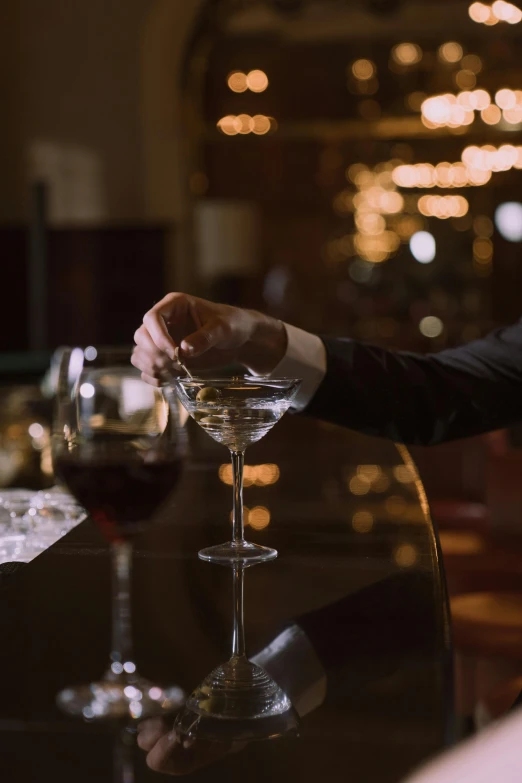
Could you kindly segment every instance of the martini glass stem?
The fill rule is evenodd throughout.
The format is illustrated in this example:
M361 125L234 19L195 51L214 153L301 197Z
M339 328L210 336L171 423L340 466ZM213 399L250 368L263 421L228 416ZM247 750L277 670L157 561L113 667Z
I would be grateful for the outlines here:
M112 602L112 632L111 655L111 669L113 674L133 673L135 666L133 662L132 642L130 584L132 560L132 545L127 542L118 541L112 544L111 553L113 575Z
M244 568L235 566L233 568L233 622L232 655L233 658L246 658L244 620Z
M238 451L231 451L233 479L233 539L234 545L241 545L244 541L243 495L244 452Z

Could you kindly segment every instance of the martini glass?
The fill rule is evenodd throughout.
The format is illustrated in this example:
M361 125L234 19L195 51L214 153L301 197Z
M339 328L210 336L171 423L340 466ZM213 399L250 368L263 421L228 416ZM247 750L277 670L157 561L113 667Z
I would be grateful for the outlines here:
M243 504L243 474L245 450L269 432L289 408L301 382L295 379L271 379L245 376L225 379L204 379L193 377L177 379L175 385L182 403L188 412L213 439L229 448L231 454L233 475L233 541L200 550L199 557L204 560L230 566L238 563L253 564L274 559L278 555L276 550L246 541L244 535Z
M263 668L249 660L246 654L244 623L244 566L235 564L231 569L233 588L233 615L232 654L227 662L216 667L190 695L176 721L176 728L182 736L190 738L200 737L217 741L221 740L246 741L277 738L297 730L298 724L297 714L288 696Z

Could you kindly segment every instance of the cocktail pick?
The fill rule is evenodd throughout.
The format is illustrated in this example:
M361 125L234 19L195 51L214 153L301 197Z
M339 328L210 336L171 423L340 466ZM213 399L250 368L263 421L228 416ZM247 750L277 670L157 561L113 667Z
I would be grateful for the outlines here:
M179 346L176 346L174 354L175 358L175 360L181 367L185 372L187 376L191 379L193 379L193 377L189 370L181 360L179 356Z

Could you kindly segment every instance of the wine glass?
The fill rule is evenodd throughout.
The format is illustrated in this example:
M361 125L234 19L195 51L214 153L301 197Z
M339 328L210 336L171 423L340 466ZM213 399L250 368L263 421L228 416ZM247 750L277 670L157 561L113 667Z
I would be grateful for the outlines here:
M279 420L288 409L302 381L295 379L281 379L244 376L235 378L205 379L193 377L175 379L174 384L182 403L188 412L213 439L227 446L231 453L233 476L233 541L203 549L198 553L201 559L226 565L241 563L250 564L271 560L278 556L276 550L246 541L244 535L243 506L243 474L245 450L251 444L261 439Z
M194 738L198 736L215 740L257 740L280 737L298 729L298 716L288 696L263 668L249 660L246 654L244 623L244 576L245 566L236 564L231 568L233 589L233 613L232 652L229 660L215 668L190 695L176 720L175 727L182 736Z
M97 349L91 346L86 349L75 348L64 352L60 363L52 441L54 471L77 500L89 513L93 521L111 545L113 577L113 613L112 642L109 667L99 682L64 689L57 697L59 705L64 711L87 718L137 718L178 707L184 694L176 687L164 689L145 680L138 675L132 649L131 626L130 579L132 559L132 540L147 524L152 514L179 482L184 454L184 433L179 423L177 399L170 405L163 393L142 381L138 372L130 364L131 349Z

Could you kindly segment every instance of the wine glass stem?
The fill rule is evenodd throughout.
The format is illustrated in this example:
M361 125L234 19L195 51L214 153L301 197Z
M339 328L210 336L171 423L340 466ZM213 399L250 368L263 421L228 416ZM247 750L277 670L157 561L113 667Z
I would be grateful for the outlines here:
M233 541L235 545L244 542L243 496L243 480L244 458L244 452L236 451L231 451L234 490L233 499Z
M112 630L111 667L113 674L132 673L136 670L133 662L131 616L130 582L132 559L132 545L127 542L113 542L111 549L113 576L112 601Z
M232 649L232 656L236 658L246 657L244 623L244 568L240 566L233 566L233 626Z

